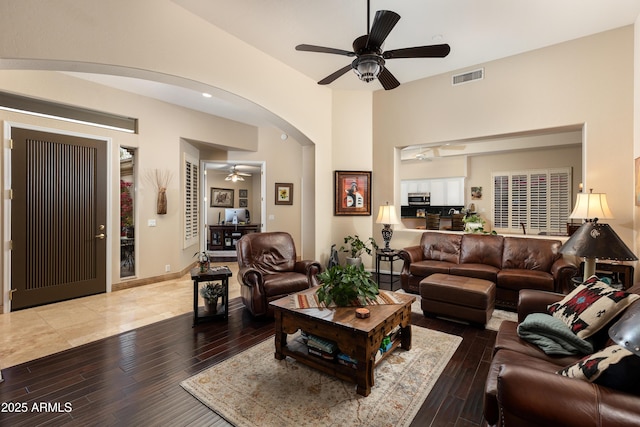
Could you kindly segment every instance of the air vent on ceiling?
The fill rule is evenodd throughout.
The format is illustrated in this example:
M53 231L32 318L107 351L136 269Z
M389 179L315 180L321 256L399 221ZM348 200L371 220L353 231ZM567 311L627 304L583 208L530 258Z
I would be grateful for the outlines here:
M452 76L452 85L458 85L467 83L473 81L478 80L482 80L484 77L484 67L479 69L475 70L455 75Z

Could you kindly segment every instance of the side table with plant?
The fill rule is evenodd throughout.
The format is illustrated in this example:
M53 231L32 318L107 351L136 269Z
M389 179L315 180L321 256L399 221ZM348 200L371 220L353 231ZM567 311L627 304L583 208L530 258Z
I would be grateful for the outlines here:
M360 256L364 253L371 255L373 251L377 250L378 246L374 239L371 237L364 241L360 239L358 235L349 235L344 238L344 243L340 250L341 251L350 254L347 258L347 264L360 265L362 261Z

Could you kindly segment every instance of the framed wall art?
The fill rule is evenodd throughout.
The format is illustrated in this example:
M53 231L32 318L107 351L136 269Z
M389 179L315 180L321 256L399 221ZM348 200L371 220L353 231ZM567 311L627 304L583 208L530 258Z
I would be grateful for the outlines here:
M218 188L212 187L210 193L210 207L219 207L230 208L234 207L234 189L228 189Z
M275 183L275 205L293 205L293 183Z
M239 198L247 198L248 196L248 190L246 189L240 189L239 192Z
M335 171L334 182L335 191L334 200L334 215L338 216L341 215L347 216L352 215L371 215L371 181L372 175L371 171Z

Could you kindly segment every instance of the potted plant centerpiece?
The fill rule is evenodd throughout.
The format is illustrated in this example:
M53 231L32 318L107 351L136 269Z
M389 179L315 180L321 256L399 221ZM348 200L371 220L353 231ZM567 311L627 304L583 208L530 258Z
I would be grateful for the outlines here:
M344 237L344 245L340 249L340 251L350 254L346 259L346 264L357 265L362 265L361 255L365 252L369 255L371 255L372 251L378 249L378 245L372 237L365 241L361 240L358 235L348 236Z
M198 257L198 261L201 273L205 272L209 269L210 265L210 259L208 255L205 251L201 251L203 252L198 252L194 254L194 258L196 256Z
M200 294L204 300L204 305L205 311L211 314L215 314L217 311L217 305L219 297L223 296L224 291L223 286L219 283L213 284L215 283L207 282L200 290Z
M462 220L465 224L465 231L472 233L483 233L484 229L485 220L481 218L478 214L472 214L467 216Z
M363 265L346 265L344 266L336 265L317 275L318 279L321 284L317 291L318 300L325 303L328 307L332 302L337 306L362 305L366 305L368 300L375 299L379 292L378 285L371 279L371 273L365 270Z

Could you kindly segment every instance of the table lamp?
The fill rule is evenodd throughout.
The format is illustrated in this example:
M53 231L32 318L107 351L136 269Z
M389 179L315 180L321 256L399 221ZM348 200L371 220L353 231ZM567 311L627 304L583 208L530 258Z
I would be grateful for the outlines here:
M390 226L393 224L398 224L400 223L396 214L395 206L389 205L387 201L385 205L380 206L378 215L376 221L379 224L383 224L382 234L385 245L383 251L387 252L392 251L389 245L390 241L392 237L393 231Z
M604 224L598 223L598 218L595 218L583 223L567 241L560 247L559 252L563 254L583 257L585 262L583 279L585 281L595 273L596 259L607 259L623 261L636 261L638 259L608 224Z
M575 206L569 217L571 219L581 219L588 222L594 219L613 219L614 217L608 205L605 193L593 193L591 188L589 193L578 193Z

